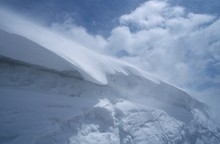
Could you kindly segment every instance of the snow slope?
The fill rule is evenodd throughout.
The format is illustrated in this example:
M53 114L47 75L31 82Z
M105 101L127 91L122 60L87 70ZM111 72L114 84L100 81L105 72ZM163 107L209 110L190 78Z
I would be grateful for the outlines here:
M67 39L47 29L19 18L12 14L0 11L0 107L0 143L17 144L29 143L42 144L73 144L77 143L81 144L92 143L133 143L197 143L220 143L220 130L210 118L206 106L202 103L193 98L183 91L171 85L156 79L151 75L123 62L93 52L74 42L73 40ZM12 23L16 21L16 25Z
M107 84L107 75L112 74L118 73L122 73L126 74L133 73L143 76L147 76L150 78L147 74L127 64L118 61L109 57L105 57L90 50L77 43L72 40L63 37L56 33L52 31L29 22L24 19L19 18L7 11L0 11L0 28L10 33L16 34L23 37L15 39L14 36L5 33L1 31L1 35L0 36L2 40L0 53L4 56L34 64L54 69L60 71L72 71L76 70L80 72L83 77L87 80L94 82L98 84ZM8 42L7 38L8 39L14 39L20 43L19 45ZM24 40L21 40L25 38L33 42L29 42ZM14 50L9 52L8 48L9 47ZM20 47L25 44L29 46L26 47ZM41 58L40 62L38 59L39 55ZM60 57L55 60L56 56Z
M185 93L164 83L160 84L153 83L149 80L134 76L126 76L122 74L110 77L108 85L99 85L84 80L79 77L73 77L60 73L4 58L1 58L0 63L0 128L0 143L5 144L21 144L25 143L34 144L73 144L77 143L81 144L94 143L135 144L180 143L195 143L199 144L204 143L219 143L220 131L209 117L205 114L203 104L192 98Z

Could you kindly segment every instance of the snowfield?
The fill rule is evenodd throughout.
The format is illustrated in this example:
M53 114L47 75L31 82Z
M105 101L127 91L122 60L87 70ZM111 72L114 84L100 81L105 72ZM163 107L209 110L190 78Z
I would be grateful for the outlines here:
M35 25L17 17L12 14L0 11L0 118L0 144L95 144L99 143L106 144L165 144L169 143L198 144L215 144L220 143L220 130L212 120L210 116L206 105L193 98L185 92L171 85L159 80L153 76L133 66L110 57L95 53L71 40L40 26ZM16 20L16 25L20 25L21 29L16 29L13 24ZM28 28L23 26L28 24Z

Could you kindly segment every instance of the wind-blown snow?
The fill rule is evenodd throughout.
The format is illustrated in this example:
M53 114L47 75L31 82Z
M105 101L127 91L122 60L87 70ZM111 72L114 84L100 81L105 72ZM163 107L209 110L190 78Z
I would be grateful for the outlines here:
M185 93L173 87L166 84L157 84L151 81L134 76L125 76L122 74L110 77L108 85L99 85L80 79L82 78L68 76L52 71L33 66L8 59L2 58L0 62L0 122L0 143L15 144L25 143L34 144L63 144L61 143L73 144L77 143L82 144L92 143L120 144L134 143L143 144L148 143L155 144L159 143L163 144L168 143L194 143L198 144L205 143L210 143L212 144L219 143L220 131L204 112L204 105L193 99Z
M64 143L73 144L77 143L81 144L94 143L116 143L129 144L136 143L140 144L144 143L187 143L197 143L195 144L208 143L214 144L220 142L220 130L211 119L204 104L191 97L185 92L171 85L161 81L133 66L109 57L95 53L77 43L41 26L34 24L5 11L0 10L0 118L0 143L17 144L23 143L36 144L60 144Z
M110 57L108 57L95 53L79 44L56 33L50 30L29 22L24 19L17 17L11 13L6 11L0 11L0 28L7 32L19 35L16 40L15 35L11 35L1 31L1 36L2 41L1 43L0 54L4 56L30 63L42 66L60 71L79 71L83 77L87 80L94 82L98 84L107 84L107 75L111 75L117 73L122 73L126 75L130 73L134 73L138 75L142 76L157 82L157 80L145 72L139 70L128 64L120 62ZM11 43L6 39L12 39L12 38L21 45ZM25 44L27 47L20 47ZM40 62L38 59L40 56ZM32 42L27 41L31 40Z

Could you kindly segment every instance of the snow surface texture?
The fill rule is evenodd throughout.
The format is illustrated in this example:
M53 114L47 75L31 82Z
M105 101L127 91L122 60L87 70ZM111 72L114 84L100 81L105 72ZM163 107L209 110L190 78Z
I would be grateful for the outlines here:
M2 41L1 45L0 54L4 56L30 63L42 66L60 71L71 71L78 70L85 79L98 84L107 84L107 75L112 74L118 73L122 73L127 75L130 73L136 73L134 74L154 79L148 74L128 64L120 62L115 59L98 54L80 45L72 40L66 38L45 28L39 26L17 17L9 12L0 11L0 28L1 28L10 33L16 34L20 36L17 36L8 34L3 31L0 31L0 37ZM16 41L18 43L12 43L8 40ZM16 27L20 28L15 28L14 22L16 22ZM7 49L14 49L12 51ZM26 47L22 46L26 44ZM33 41L31 42L27 40ZM39 60L39 56L41 57Z
M206 143L220 143L220 131L211 120L205 105L193 98L183 91L173 86L163 82L144 72L130 65L102 55L93 52L70 40L66 39L59 35L41 27L31 24L23 32L22 25L26 25L27 21L17 19L17 25L21 25L21 29L15 29L10 24L10 20L18 18L11 15L0 11L0 18L5 18L6 21L1 21L0 42L0 132L0 143L7 144L73 144L101 143L105 144L112 143L132 144L182 143L195 143L199 144ZM50 38L44 39L45 35Z
M84 80L80 77L74 77L48 70L3 58L1 58L0 69L0 128L0 143L9 144L21 144L25 143L34 144L78 144L97 143L132 144L139 143L137 144L178 143L195 143L199 144L204 143L220 143L220 131L205 113L203 104L193 99L185 93L171 86L166 86L166 84L156 84L149 80L134 76L127 76L123 75L113 76L109 78L109 84L104 86L95 84ZM160 96L154 96L160 93ZM168 97L170 98L163 98L163 96ZM165 95L169 92L169 95Z

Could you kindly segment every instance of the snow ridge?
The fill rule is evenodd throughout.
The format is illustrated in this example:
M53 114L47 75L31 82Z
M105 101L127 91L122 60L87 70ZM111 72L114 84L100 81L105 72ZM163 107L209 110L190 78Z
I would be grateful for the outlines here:
M76 143L83 144L90 143L123 144L168 143L193 143L197 144L208 143L214 144L220 142L220 131L206 114L206 107L201 103L191 97L182 91L175 88L164 83L155 83L150 80L133 75L127 75L119 74L108 77L108 85L99 85L84 80L80 77L74 76L69 76L58 72L24 63L2 58L0 62L0 93L1 91L0 100L1 108L0 115L2 118L0 121L0 141L6 142L6 137L11 144L24 143L46 144L51 143L56 144L65 143L72 144ZM28 127L28 129L22 129L18 127ZM17 117L10 119L14 115ZM10 120L10 125L6 124ZM13 131L9 130L13 127Z
M134 67L124 62L119 61L110 57L104 56L96 53L71 40L64 37L50 30L32 23L24 19L20 18L9 12L0 11L0 29L2 29L0 32L1 43L0 52L1 55L26 62L54 69L60 71L79 71L84 78L89 81L99 84L103 85L107 84L107 75L112 75L116 73L122 73L126 75L131 74L135 74L152 80L158 83L158 80L149 74ZM18 43L14 44L7 40L12 40ZM20 27L22 28L16 29L13 24L16 23L16 27ZM23 27L24 24L27 27ZM14 49L12 51L8 49Z
M95 53L77 43L73 40L67 39L50 30L34 24L11 13L0 10L0 93L0 142L13 144L24 143L47 144L51 143L56 144L66 143L71 144L77 143L81 144L92 143L121 144L172 143L199 144L208 143L213 144L220 143L220 130L210 118L205 105L190 96L185 92L171 85L161 81L155 78L149 74L128 64L106 56ZM16 23L16 28L13 23Z

